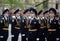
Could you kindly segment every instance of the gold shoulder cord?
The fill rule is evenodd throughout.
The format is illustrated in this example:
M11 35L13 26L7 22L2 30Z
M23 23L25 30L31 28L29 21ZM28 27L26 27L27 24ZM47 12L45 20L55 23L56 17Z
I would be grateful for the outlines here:
M8 26L8 22L5 22L5 17L4 19L4 23L3 30L7 30L9 29L4 27L8 27L7 24Z
M32 32L36 32L38 30L36 29L31 29L30 27L30 23L29 26L29 31Z
M26 23L28 30L30 27L30 22L29 24L27 19Z
M20 24L18 23L20 23L17 19L16 17L17 26L15 26L16 29L20 29Z
M25 24L25 28L29 28L28 20L26 18L23 20L26 25Z
M39 24L41 28L41 20L39 20Z
M4 19L4 26L5 24L5 17Z
M47 26L48 30L50 28L50 24L47 19Z
M48 27L47 26L47 21L48 20L44 19L44 28Z
M41 27L43 30L44 26L44 23L42 21L41 23Z

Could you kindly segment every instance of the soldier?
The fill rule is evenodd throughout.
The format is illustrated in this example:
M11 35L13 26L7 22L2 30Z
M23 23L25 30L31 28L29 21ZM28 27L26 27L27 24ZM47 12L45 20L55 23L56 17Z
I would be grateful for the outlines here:
M27 8L24 12L21 23L20 26L21 24L21 31L22 37L22 41L28 41L28 23L29 19L28 18L30 15L30 10L28 9Z
M7 41L8 35L8 30L9 18L9 10L7 9L5 10L4 10L2 14L3 14L3 19L2 17L0 21L1 29L1 34L0 41Z
M0 26L1 24L0 29L0 40L1 40L3 36L2 37L2 32L3 20L2 21L3 16L0 16Z
M49 19L48 24L50 25L47 26L48 30L47 39L47 41L56 41L56 33L58 26L58 22L55 18L56 14L56 10L54 8L50 8L49 11Z
M18 41L18 37L20 32L20 10L18 9L14 12L15 16L12 16L12 35L14 35L14 37L12 37L12 41Z
M30 17L30 23L29 21L30 25L28 32L29 30L29 35L28 39L29 37L28 41L37 41L36 38L37 40L37 36L38 32L37 34L38 30L39 26L38 27L39 23L37 17L36 18L37 13L36 9L32 8L30 8L30 15L31 19Z
M39 18L40 28L38 33L40 41L45 41L45 35L44 37L45 29L44 24L45 20L44 19L44 15L42 10L41 9L38 13Z
M44 15L44 26L45 30L44 28L44 35L46 41L47 39L47 23L48 25L47 21L49 20L49 11L47 10L43 13Z
M55 18L57 20L58 24L55 25L58 25L57 30L56 40L59 41L60 41L59 37L60 39L60 22L59 15L56 15ZM58 13L57 12L57 14L58 14Z

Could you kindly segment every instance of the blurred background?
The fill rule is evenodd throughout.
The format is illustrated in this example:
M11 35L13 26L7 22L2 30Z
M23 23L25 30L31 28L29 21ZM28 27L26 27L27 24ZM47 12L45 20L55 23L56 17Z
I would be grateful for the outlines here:
M26 9L30 7L33 7L38 4L44 1L45 1L45 2L36 7L37 11L41 10L41 9L45 10L51 8L51 7L56 8L59 13L60 9L60 0L0 0L0 12L2 12L2 10L6 9L7 8L11 9L11 8L15 9L19 8L22 9ZM0 14L1 14L2 13L0 13Z
M2 14L2 12L4 9L17 9L18 7L19 9L24 9L24 10L28 8L33 7L33 8L36 8L37 11L40 11L42 9L42 10L46 10L51 8L55 8L57 10L57 12L59 12L60 13L60 0L0 0L0 14ZM8 41L12 40L10 38L8 38ZM21 40L21 37L19 38L20 39L19 41ZM13 10L11 11L14 12ZM21 36L21 35L20 35Z

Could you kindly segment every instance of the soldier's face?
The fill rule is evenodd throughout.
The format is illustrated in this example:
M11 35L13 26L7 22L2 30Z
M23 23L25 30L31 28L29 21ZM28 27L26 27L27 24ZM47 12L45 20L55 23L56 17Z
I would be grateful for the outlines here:
M9 17L9 15L7 11L4 15L5 17Z
M35 13L33 12L31 12L30 15L31 17L35 17Z
M23 15L24 11L25 10L20 10L21 15Z
M15 11L13 8L12 10L9 11L13 14Z
M39 17L43 17L44 16L42 12L39 16Z
M21 15L17 13L16 16L17 17Z
M48 17L49 17L49 14L46 14L43 16Z
M54 15L55 17L54 12L49 12L49 16L52 17L54 17Z
M29 16L34 17L35 17L35 14L32 14Z
M16 12L16 17L19 17L20 16L20 12L18 12L17 14Z
M26 16L30 16L30 12L28 12L24 15Z

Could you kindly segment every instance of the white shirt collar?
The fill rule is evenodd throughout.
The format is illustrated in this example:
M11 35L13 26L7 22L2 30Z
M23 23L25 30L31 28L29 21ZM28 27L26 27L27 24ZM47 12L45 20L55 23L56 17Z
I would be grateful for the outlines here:
M18 16L17 19L20 19L20 16Z

